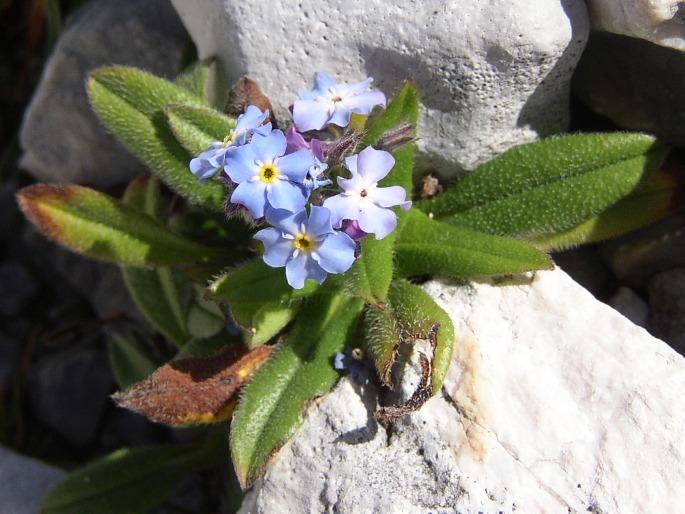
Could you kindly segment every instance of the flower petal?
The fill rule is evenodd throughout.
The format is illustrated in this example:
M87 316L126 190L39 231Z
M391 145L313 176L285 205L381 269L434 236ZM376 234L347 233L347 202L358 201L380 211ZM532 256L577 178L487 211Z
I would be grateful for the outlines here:
M306 230L307 234L316 239L325 234L333 233L333 230L331 222L331 211L325 207L312 206L308 222L306 224Z
M331 214L331 223L334 228L340 228L343 219L347 219L354 220L358 219L360 210L358 201L353 197L342 194L340 194L329 198L324 201L323 206L330 210Z
M406 192L404 188L400 186L389 186L391 187L376 188L374 192L374 198L376 203L382 207L390 207L406 203ZM409 200L409 205L412 205Z
M305 187L285 179L277 179L266 188L266 195L269 204L276 209L282 209L293 213L303 209L310 194Z
M344 105L353 112L360 114L369 114L375 105L380 105L385 107L386 103L386 98L383 92L375 90L373 91L366 91L357 95L348 97L344 99Z
M290 286L296 289L303 288L306 279L311 278L320 283L324 281L327 275L326 271L315 261L307 253L301 252L297 257L289 261L286 265L286 278Z
M263 259L266 264L272 267L281 267L285 266L288 260L292 256L294 249L293 241L282 237L282 232L276 228L271 227L258 231L253 237L263 242L265 247L265 251L263 255Z
M264 183L260 181L244 181L235 188L230 198L230 202L242 204L248 209L254 218L260 218L264 215L267 205L266 192L266 188Z
M316 159L312 153L307 149L302 148L296 152L279 158L277 164L280 173L285 175L294 182L303 183L311 167L316 163Z
M367 184L377 182L386 176L395 164L395 160L389 152L375 149L371 147L368 147L358 154L357 169L358 173L362 176Z
M358 221L361 229L368 233L374 233L377 239L382 239L395 229L397 225L397 217L392 210L379 207L373 204L369 204L359 215Z
M342 232L334 232L325 238L312 256L324 270L330 273L343 273L351 267L355 260L354 256L356 245L354 241L346 234Z
M252 145L244 145L246 146L237 147L227 153L225 167L226 172L232 181L239 184L252 178L257 174L259 170L255 163L255 156L253 150Z
M274 158L284 155L287 144L285 136L281 130L272 130L269 134L262 136L255 134L247 147L251 148L254 154L255 158L263 163L272 162Z
M279 229L284 233L289 234L294 236L300 233L301 228L307 219L307 213L304 209L295 213L281 209L268 208L266 212L266 219L270 224Z
M296 126L300 131L305 132L311 130L319 130L325 127L328 123L330 119L330 113L334 106L333 102L322 100L296 100L293 105L293 119Z

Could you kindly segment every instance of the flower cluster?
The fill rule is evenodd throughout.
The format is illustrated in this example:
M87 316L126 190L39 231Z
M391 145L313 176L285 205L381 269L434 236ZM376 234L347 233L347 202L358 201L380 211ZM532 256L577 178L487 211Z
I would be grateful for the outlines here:
M406 200L406 191L401 186L379 187L378 182L389 174L395 160L389 152L367 147L358 154L339 159L340 152L326 152L326 148L336 148L335 139L350 122L352 114L368 115L375 106L385 107L386 100L383 92L370 90L371 78L357 84L335 83L327 74L319 72L314 76L314 89L299 91L300 98L292 106L294 125L285 133L264 122L270 115L251 104L239 118L235 127L223 142L216 142L189 163L191 171L202 182L221 173L235 185L228 203L246 210L257 220L265 219L271 226L258 231L254 237L263 242L265 249L263 257L266 264L273 267L285 267L287 281L295 289L303 288L307 278L323 283L328 273L344 273L353 265L358 251L357 241L370 234L381 240L396 228L398 216L389 208L399 206L406 211L412 204ZM337 189L328 175L346 169L349 177L336 176ZM317 138L312 136L311 131L316 131Z

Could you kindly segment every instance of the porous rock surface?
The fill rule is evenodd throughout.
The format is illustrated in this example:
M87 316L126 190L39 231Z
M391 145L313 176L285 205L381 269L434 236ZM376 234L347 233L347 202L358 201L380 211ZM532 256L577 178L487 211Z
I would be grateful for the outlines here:
M421 103L418 147L420 168L435 168L444 175L453 176L470 169L515 145L568 129L569 80L588 36L589 24L584 3L579 0L482 1L475 0L440 2L357 0L318 2L311 0L272 3L255 0L171 0L198 47L200 57L217 56L220 99L228 87L246 74L260 83L281 120L289 119L287 108L297 97L298 88L310 89L315 71L325 71L340 82L355 82L372 75L374 85L391 97L407 78L416 81Z
M431 282L424 287L454 319L457 337L453 361L442 391L417 412L396 423L389 432L376 425L372 418L375 404L373 387L344 378L333 392L309 410L304 426L278 453L243 505L242 513L307 512L497 513L678 512L685 503L685 447L685 414L680 400L685 392L685 360L665 344L591 296L560 270L537 273L532 282L501 286L479 283L462 286Z

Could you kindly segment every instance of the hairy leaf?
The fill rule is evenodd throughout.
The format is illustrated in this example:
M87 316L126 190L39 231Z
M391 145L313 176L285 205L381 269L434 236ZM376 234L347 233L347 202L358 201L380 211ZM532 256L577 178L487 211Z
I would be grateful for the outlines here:
M376 240L372 234L361 242L361 254L350 269L344 276L345 288L353 294L361 298L368 304L380 306L384 304L393 274L393 245L397 232L393 232L381 240Z
M88 93L93 108L103 122L125 146L154 172L170 187L191 201L222 212L227 189L218 181L209 181L202 186L187 166L192 157L175 138L168 125L163 110L168 103L184 104L202 108L210 107L202 99L192 94L185 89L165 80L137 69L121 67L99 68L91 73L88 80Z
M250 347L254 347L268 342L274 337L294 319L299 309L299 302L266 302L253 304L235 303L229 307L234 320L245 332L245 342Z
M313 397L327 393L339 376L332 363L335 352L343 350L355 331L364 302L355 298L331 295L318 297L307 303L300 313L290 336L283 346L255 375L244 390L232 422L231 447L236 473L243 487L248 487L260 476L269 457L280 448L301 424L303 411L307 402Z
M250 377L272 354L274 348L264 345L249 351L244 345L231 345L226 347L215 356L207 358L188 358L171 361L160 368L147 379L134 385L124 392L116 393L113 397L119 405L144 415L153 421L178 426L219 423L229 418L235 408L239 390Z
M236 120L212 109L185 105L169 104L164 110L171 128L177 138L192 155L198 155L216 141L222 141L236 125Z
M604 134L578 134L552 138L514 148L476 169L442 195L420 203L420 208L440 221L494 234L514 236L538 235L567 229L600 212L631 192L646 176L660 165L666 154L666 148L652 137L640 134L608 133Z
M215 59L210 57L196 62L183 71L175 80L175 84L179 86L206 102L208 102L207 93L207 86L211 67L214 63Z
M397 271L398 276L432 275L469 278L483 276L500 275L542 269L551 269L553 265L547 255L529 244L513 239L483 233L429 219L426 215L415 209L411 209L405 218L406 222L402 228L395 246Z
M26 216L43 234L70 249L90 257L128 266L148 266L199 263L226 256L225 251L203 246L177 236L152 217L111 197L88 188L72 185L35 184L20 190L17 195L20 206Z
M229 457L222 437L213 437L207 441L186 445L161 445L119 450L69 475L50 490L42 500L41 514L49 514L146 514L164 501L176 488L189 472L204 469L223 461Z

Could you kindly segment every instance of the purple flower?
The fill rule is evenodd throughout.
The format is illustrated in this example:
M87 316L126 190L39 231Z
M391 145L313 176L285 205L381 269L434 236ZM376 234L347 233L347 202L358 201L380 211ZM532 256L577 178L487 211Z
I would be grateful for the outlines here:
M263 258L266 264L272 267L286 267L286 280L294 289L301 289L307 279L311 278L322 284L328 273L343 273L349 269L354 261L355 243L345 234L332 229L330 217L330 211L324 207L312 206L309 219L305 210L293 213L277 209L269 209L266 213L266 220L274 226L258 231L254 237L264 243L265 251Z
M354 84L342 83L337 85L326 73L317 72L314 77L314 89L310 91L304 90L298 91L301 99L296 101L293 106L293 116L295 124L300 131L319 130L331 123L345 128L349 123L352 113L363 114L369 114L374 106L379 105L386 106L386 96L380 91L368 91L369 86L373 79L369 78L362 82Z
M269 206L295 213L303 209L309 196L309 190L303 185L310 169L315 163L315 158L307 149L301 149L289 155L284 155L286 150L286 138L282 131L274 130L265 136L257 135L247 144L236 148L226 155L225 170L231 180L238 184L231 196L230 201L244 205L250 212L254 218L261 218Z
M395 162L394 158L387 152L368 147L360 153L347 158L344 162L353 176L349 179L338 178L338 184L343 188L344 192L325 200L323 206L330 209L333 227L339 228L344 220L357 220L359 229L367 233L374 233L377 239L382 239L395 229L397 224L397 215L388 207L399 206L405 211L411 206L411 201L406 201L406 190L400 186L378 187L377 183L388 174Z
M253 105L248 105L244 114L240 115L235 126L226 137L223 142L215 142L198 156L190 161L190 171L199 178L200 183L204 183L206 179L213 177L225 166L226 154L233 148L244 145L252 135L257 134L265 135L272 131L271 123L261 125L269 115L268 109L263 112L257 107Z
M324 178L324 172L329 166L322 162L324 158L323 146L318 139L313 139L308 143L300 133L292 125L285 134L287 143L286 151L286 155L303 148L308 150L315 158L315 163L310 169L304 182L305 186L310 192L317 188L329 185L333 182Z

